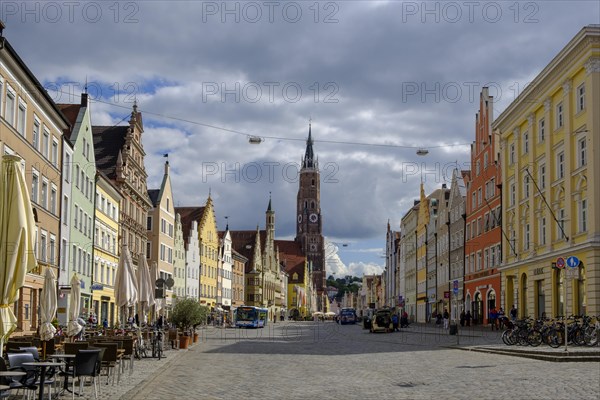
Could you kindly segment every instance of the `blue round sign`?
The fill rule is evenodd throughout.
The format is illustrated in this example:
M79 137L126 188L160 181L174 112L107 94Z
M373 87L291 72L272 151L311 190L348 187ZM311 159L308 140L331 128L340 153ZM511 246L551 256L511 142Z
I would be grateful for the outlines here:
M566 263L568 267L572 268L576 268L579 266L580 262L580 260L575 256L571 256L567 258Z

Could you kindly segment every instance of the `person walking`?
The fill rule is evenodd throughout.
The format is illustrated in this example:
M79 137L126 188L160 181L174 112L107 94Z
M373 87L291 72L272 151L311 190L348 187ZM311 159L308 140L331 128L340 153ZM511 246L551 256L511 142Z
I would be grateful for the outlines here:
M489 312L489 321L491 326L491 330L493 330L498 327L496 325L497 315L497 311L495 307L493 307Z
M394 313L392 316L393 331L395 332L400 330L398 328L399 322L398 315Z
M463 327L464 327L465 323L465 311L463 310L460 315L460 326Z
M513 304L512 307L510 311L510 316L512 321L515 322L517 318L517 308Z
M444 325L444 329L447 330L449 326L449 314L447 310L448 309L444 309L443 316Z
M469 327L471 323L472 316L471 315L470 310L468 310L465 316L466 326Z

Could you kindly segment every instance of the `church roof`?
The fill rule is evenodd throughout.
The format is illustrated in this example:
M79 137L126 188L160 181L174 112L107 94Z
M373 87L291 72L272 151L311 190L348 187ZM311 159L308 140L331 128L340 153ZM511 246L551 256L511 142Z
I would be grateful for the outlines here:
M306 149L302 168L312 168L315 166L314 159L313 142L311 132L311 124L309 124L309 133L308 138L306 142Z
M298 281L304 281L304 277L306 258L303 254L301 246L299 242L288 240L275 240L275 245L279 252L279 258L284 267L285 272L290 276L290 282L294 273L298 273Z

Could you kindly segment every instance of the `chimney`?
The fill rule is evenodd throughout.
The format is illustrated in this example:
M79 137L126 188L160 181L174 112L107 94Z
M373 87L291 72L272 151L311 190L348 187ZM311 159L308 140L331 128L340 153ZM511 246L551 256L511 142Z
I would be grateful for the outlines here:
M166 175L170 174L169 173L170 168L169 163L168 161L165 162L164 173Z
M88 105L88 94L86 93L82 93L81 96L81 106L83 107L87 107Z
M446 189L447 187L447 186L444 182L442 185L442 189Z

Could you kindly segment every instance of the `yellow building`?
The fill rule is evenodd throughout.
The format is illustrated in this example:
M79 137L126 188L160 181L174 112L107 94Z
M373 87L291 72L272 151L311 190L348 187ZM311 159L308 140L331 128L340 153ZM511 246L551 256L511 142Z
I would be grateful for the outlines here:
M93 249L94 253L94 266L92 284L92 307L100 325L106 319L111 327L118 321L118 307L115 308L114 283L119 263L120 248L118 239L120 234L119 225L120 205L123 197L117 187L102 173L98 171L96 179L95 232Z
M423 184L421 182L420 193L420 200L418 213L417 238L417 292L416 296L417 304L417 313L416 318L417 322L426 322L427 304L427 226L429 223L429 199L425 196Z
M583 314L594 315L600 312L600 213L597 205L600 200L600 178L597 172L600 168L600 88L600 27L587 25L578 33L492 124L492 130L501 137L502 189L502 223L509 240L503 240L502 287L502 303L506 310L516 305L520 317L529 316ZM551 268L559 257L567 258L575 255L580 261L577 279L565 278L559 270Z
M212 308L216 308L217 292L218 249L219 247L219 239L217 226L212 199L209 194L201 219L198 224L200 248L200 280L199 284L200 292L200 303Z

